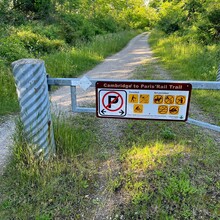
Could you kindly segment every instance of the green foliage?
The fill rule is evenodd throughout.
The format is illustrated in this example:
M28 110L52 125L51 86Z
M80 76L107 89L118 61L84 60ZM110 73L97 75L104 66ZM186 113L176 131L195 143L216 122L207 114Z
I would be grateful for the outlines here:
M119 25L111 15L107 14L103 14L100 12L99 12L95 14L93 19L92 20L93 23L96 27L96 34L109 33L113 33L119 30Z
M61 50L61 49L65 47L65 45L64 41L58 40L51 40L46 37L42 36L43 35L36 34L30 31L18 31L16 35L16 38L21 41L30 54L32 54L36 56L38 56L42 55L46 53L50 53Z
M17 32L28 31L26 32L31 32L39 36L40 37L45 37L51 40L64 40L64 39L61 34L62 32L60 25L59 25L56 23L47 23L43 21L33 21L29 22L18 27Z
M87 41L92 39L92 38L95 34L95 28L93 24L86 19L82 15L78 14L74 14L66 13L60 15L58 20L59 20L61 31L62 34L67 43L75 43L78 41Z
M122 32L115 34L109 34L102 36L97 36L93 38L93 40L85 44L79 44L78 47L71 49L73 50L63 52L59 52L42 57L44 61L45 60L47 71L52 77L76 77L78 76L87 70L91 69L94 66L101 62L105 57L118 51L119 49L124 47L130 39L131 39L138 33L134 31L125 31L127 32ZM53 64L56 63L56 65Z
M18 111L18 104L15 86L14 83L13 77L9 69L5 67L4 63L1 59L0 61L0 101L0 115L4 115L13 112Z
M206 0L194 0L178 1L174 0L170 1L155 0L150 3L150 7L156 10L158 18L156 18L156 22L155 24L159 29L163 31L167 34L171 34L175 32L179 35L184 36L189 41L194 41L197 43L207 44L211 44L219 41L220 33L219 19L220 15L220 3L216 0L212 1Z
M186 15L186 12L182 11L181 8L183 7L183 3L179 2L178 4L174 4L171 2L165 2L164 4L163 2L163 7L161 7L160 14L160 18L158 22L158 24L159 28L165 32L166 34L172 33L181 29L181 27L183 20Z
M26 13L34 13L38 16L44 17L49 15L51 4L51 0L13 0L13 4L14 8L18 9L19 10Z
M93 121L93 119L85 116L86 117L81 117L76 119L68 118L63 119L61 118L57 118L54 122L54 134L56 138L56 142L57 150L58 155L63 155L71 157L71 155L75 155L79 154L84 153L94 146L96 142L96 137L92 131L87 129L90 127Z
M150 42L152 46L155 50L155 54L163 58L161 59L167 63L165 64L174 70L176 69L174 77L180 79L191 80L204 80L209 81L216 80L216 75L218 68L220 56L219 49L220 49L218 44L209 45L205 46L200 45L193 42L187 42L185 37L181 37L175 34L168 36L164 35L163 33L158 31L153 31L150 37Z
M24 44L14 35L8 37L6 37L2 39L0 46L0 55L1 59L7 61L5 62L10 62L26 57L30 57L30 55L26 49L25 48Z

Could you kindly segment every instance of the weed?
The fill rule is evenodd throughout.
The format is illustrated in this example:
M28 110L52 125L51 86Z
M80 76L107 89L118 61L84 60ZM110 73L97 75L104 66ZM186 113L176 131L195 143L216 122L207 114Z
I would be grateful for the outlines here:
M170 140L174 140L176 135L175 134L171 129L167 128L163 129L165 130L162 130L161 134L164 139Z

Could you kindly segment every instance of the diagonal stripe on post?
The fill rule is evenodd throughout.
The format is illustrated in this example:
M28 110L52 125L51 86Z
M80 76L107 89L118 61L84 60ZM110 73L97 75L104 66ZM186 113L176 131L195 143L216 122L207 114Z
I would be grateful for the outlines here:
M24 130L26 137L27 141L32 145L35 156L43 155L44 158L48 158L54 154L55 150L55 145L54 136L51 118L50 107L50 103L48 89L46 71L44 61L35 59L22 59L12 63L13 73L15 80L17 91L21 112L21 120L24 126Z

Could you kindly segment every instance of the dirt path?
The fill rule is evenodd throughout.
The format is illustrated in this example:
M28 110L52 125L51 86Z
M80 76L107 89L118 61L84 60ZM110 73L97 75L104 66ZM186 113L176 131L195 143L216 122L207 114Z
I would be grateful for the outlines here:
M105 61L98 65L93 69L84 74L86 76L89 78L97 78L102 79L106 78L111 79L125 79L132 78L132 73L137 66L139 66L148 60L152 59L152 52L147 42L148 36L147 34L141 34L131 40L129 44L122 50L116 54L112 56L105 59ZM51 94L52 107L53 111L64 112L64 113L71 112L71 108L70 91L69 87L63 87ZM95 92L94 88L89 88L86 92L79 88L77 88L77 104L80 106L88 106L94 104L95 100Z
M15 129L14 116L11 116L7 117L7 119L4 117L0 119L0 175L2 174L4 169L6 165L6 163L11 151L12 140L12 136L14 132Z
M110 219L113 211L124 199L120 195L116 196L109 192L108 187L108 183L110 179L114 178L114 176L118 174L120 167L117 161L117 153L114 149L114 144L118 144L121 136L120 128L126 125L126 121L122 120L103 119L96 122L103 134L100 134L107 144L106 149L109 156L109 159L99 166L98 172L99 174L99 186L96 192L92 196L93 200L97 201L97 205L95 210L89 210L89 219L98 220ZM106 78L111 79L127 79L132 78L134 69L144 63L152 59L152 53L147 42L148 36L147 34L141 34L136 37L122 50L118 53L110 57L90 71L85 74L89 78L97 78L102 79ZM52 106L53 112L61 113L65 115L71 113L70 87L62 87L51 95ZM79 88L77 88L77 102L78 106L90 106L95 104L95 92L94 88L89 88L86 92ZM106 133L109 134L106 141Z

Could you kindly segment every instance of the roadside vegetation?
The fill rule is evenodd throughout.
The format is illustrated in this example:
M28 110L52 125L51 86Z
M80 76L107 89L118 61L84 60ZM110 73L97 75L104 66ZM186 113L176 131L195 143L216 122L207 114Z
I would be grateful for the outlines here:
M220 47L219 43L220 39L220 2L215 0L213 1L190 0L184 1L158 1L152 1L150 4L157 14L156 20L156 29L151 33L149 42L155 54L159 59L161 65L168 70L173 79L180 80L212 81L216 81L217 77L217 73L220 63ZM209 91L205 90L201 91L193 91L193 102L197 103L202 111L204 111L216 124L220 125L220 96L219 91Z
M0 3L0 98L1 102L0 109L0 115L18 112L18 105L14 82L10 66L13 61L24 58L36 58L45 60L48 73L52 76L65 77L75 77L90 69L100 62L107 56L118 51L124 47L131 38L138 34L137 29L144 29L146 21L146 9L142 6L142 1L124 0L119 2L112 0L107 4L102 0L95 1L85 0L66 0L62 1L56 0L50 1L40 0L36 1L28 0L18 0L14 1L2 0Z
M173 79L178 80L208 81L216 81L217 77L217 72L219 67L220 61L220 48L219 44L205 45L200 44L192 42L185 42L183 38L175 35L175 34L167 36L162 33L157 32L152 32L150 39L150 43L154 51L155 56L161 58L160 63L171 75ZM192 95L194 104L196 102L200 109L213 120L215 124L220 125L220 94L218 90L194 90Z
M121 167L120 174L111 182L112 190L117 194L121 194L126 197L126 202L120 205L118 209L114 210L114 219L211 219L217 219L220 215L219 211L220 205L218 200L219 192L219 175L218 177L220 151L216 144L211 137L206 136L197 128L193 128L185 124L161 122L132 121L128 123L124 133L123 140L120 146L120 157Z

